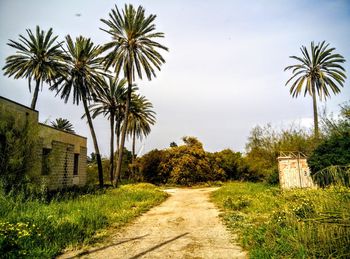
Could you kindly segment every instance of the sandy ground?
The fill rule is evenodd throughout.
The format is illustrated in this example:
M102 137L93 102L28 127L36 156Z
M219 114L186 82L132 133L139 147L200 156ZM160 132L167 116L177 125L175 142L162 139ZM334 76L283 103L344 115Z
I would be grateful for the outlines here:
M105 258L109 259L116 258L192 258L245 258L247 257L240 247L232 242L234 237L228 232L218 216L220 211L209 201L209 193L216 188L203 188L199 189L172 189L166 190L171 196L164 202L160 205L152 209L140 217L133 223L122 229L113 235L111 242L102 246L91 248L87 251L75 251L65 254L58 258Z

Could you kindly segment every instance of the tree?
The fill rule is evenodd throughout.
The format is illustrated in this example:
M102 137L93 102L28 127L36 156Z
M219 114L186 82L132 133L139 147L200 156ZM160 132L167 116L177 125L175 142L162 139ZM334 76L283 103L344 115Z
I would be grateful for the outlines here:
M87 162L90 163L96 163L96 156L94 152L93 152L89 155L91 156L87 156Z
M30 108L35 109L40 87L45 82L49 84L57 79L61 74L63 70L63 65L61 61L63 60L63 53L61 49L62 42L56 42L57 36L53 36L52 28L51 27L47 33L37 26L35 36L30 29L26 29L29 39L19 34L19 42L11 40L7 45L11 46L17 50L15 55L12 55L6 58L6 64L3 69L8 77L14 76L15 79L22 78L28 79L29 90L31 93L31 82L33 79L36 83Z
M267 124L265 127L257 126L252 129L246 145L246 154L243 158L240 171L244 179L254 181L261 180L265 180L269 181L278 176L278 163L277 159L281 151L286 151L301 152L308 156L315 148L318 142L315 139L313 135L303 128L298 128L292 125L288 128L280 130L275 130L271 124Z
M69 120L61 118L57 118L55 121L51 121L51 126L57 129L65 131L71 133L75 133L73 126L69 121Z
M120 107L124 105L126 96L126 79L108 78L108 82L106 82L105 86L99 89L95 99L95 103L89 106L89 108L92 113L94 118L98 115L102 114L107 117L110 121L110 132L111 136L110 141L110 165L109 169L110 175L110 180L113 185L114 177L114 145L115 123L116 116L118 122L118 117L117 117Z
M340 87L343 87L346 77L344 68L340 64L344 63L345 61L344 57L339 54L333 53L336 48L331 48L323 41L315 46L314 42L311 42L311 48L310 53L305 46L302 46L301 50L303 57L291 56L289 57L298 61L298 64L288 66L283 70L292 70L293 75L286 83L286 85L293 81L290 91L293 97L297 97L300 93L304 91L304 96L309 93L313 100L314 122L314 133L317 138L319 133L318 126L318 117L316 95L318 95L321 100L330 96L330 92L336 94L340 92Z
M234 152L230 149L225 149L221 151L213 153L212 156L215 160L215 161L219 166L221 168L225 171L226 177L226 179L237 180L241 177L239 174L240 165L242 158L242 154L238 152Z
M11 113L3 109L0 109L0 169L0 189L6 193L11 192L15 194L28 190L28 183L32 183L35 185L36 176L35 172L40 170L35 162L39 158L37 148L39 143L38 126L33 121L28 120L23 123L18 123L18 115L15 113Z
M138 164L139 169L142 175L143 181L149 182L155 184L163 184L167 182L168 180L170 171L161 170L160 165L166 158L168 154L168 150L161 150L155 149L150 151L141 157L136 160Z
M343 166L345 165L350 166L350 115L350 104L346 104L341 107L340 117L336 120L331 118L329 119L325 118L324 121L326 129L326 135L325 139L321 142L308 158L308 164L312 173L315 174L320 171L328 167L333 166Z
M330 166L335 166L350 165L350 127L347 131L343 131L337 134L333 134L321 143L314 151L308 159L308 164L313 175L314 174L323 169Z
M98 168L99 182L101 189L103 186L103 173L101 157L93 124L89 109L88 108L88 104L97 94L97 89L103 85L103 76L106 75L101 64L101 61L98 57L101 52L101 48L98 46L94 46L93 42L88 38L85 38L81 36L76 38L74 43L69 34L66 39L67 54L65 58L65 80L55 84L49 89L58 91L57 94L60 93L60 97L67 103L71 94L73 95L73 103L78 105L80 101L82 101L88 123L92 137L94 145Z
M195 137L188 136L182 138L185 144L167 149L164 157L159 165L157 170L163 178L163 182L169 182L184 185L191 185L195 183L220 180L225 180L225 173L223 169L219 167L219 166L203 148L203 144Z
M172 147L177 147L178 146L176 142L172 141L174 142L171 142L169 146Z
M133 164L136 156L135 149L136 137L140 139L144 136L146 137L151 131L151 125L155 125L155 113L152 109L153 107L152 103L147 100L144 96L134 94L131 99L129 117L128 124L129 122L128 129L128 133L132 139L132 162Z
M124 145L127 131L128 119L132 88L136 75L141 79L144 72L149 80L156 76L154 67L160 71L160 67L165 61L158 51L158 49L168 50L166 47L153 40L156 38L163 38L164 34L160 32L154 32L155 28L154 21L157 16L153 15L145 16L145 9L140 5L137 10L130 4L125 6L121 14L116 5L109 15L110 20L101 19L102 22L108 26L108 30L101 29L112 36L112 41L104 45L104 51L112 49L105 57L105 66L107 70L110 66L114 67L117 76L123 69L124 75L128 82L128 88L123 127L122 127L119 157L118 160L116 174L116 185L120 174L123 152L122 152Z

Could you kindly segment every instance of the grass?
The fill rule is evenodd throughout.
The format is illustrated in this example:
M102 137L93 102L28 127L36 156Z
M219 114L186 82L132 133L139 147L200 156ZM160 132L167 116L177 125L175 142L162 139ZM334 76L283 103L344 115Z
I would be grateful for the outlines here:
M118 228L129 222L137 216L163 201L168 195L151 184L135 184L122 186L117 189L109 189L100 193L88 194L73 198L52 200L48 204L37 200L23 202L21 199L0 195L0 253L2 257L9 258L25 257L30 258L50 258L60 253L64 248L78 246L95 242L100 232L108 227L113 227Z
M259 183L232 182L226 184L212 194L212 199L222 210L222 215L231 231L238 234L240 243L249 253L250 258L350 258L350 189L343 187L332 187L325 189L298 189L282 191L278 188Z
M189 185L177 184L172 183L160 184L159 187L163 188L161 189L178 188L190 188L194 189L198 188L215 187L221 187L224 183L221 181L209 181L205 182L200 182L193 184Z

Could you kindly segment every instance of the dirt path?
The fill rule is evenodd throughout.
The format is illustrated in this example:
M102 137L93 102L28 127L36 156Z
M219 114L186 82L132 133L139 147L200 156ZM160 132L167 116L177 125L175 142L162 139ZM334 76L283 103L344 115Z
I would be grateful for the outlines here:
M234 245L229 241L233 238L222 224L218 216L219 212L209 200L209 193L216 188L203 188L201 189L170 189L166 191L172 195L159 206L152 209L143 215L134 222L123 229L112 238L112 242L102 247L91 248L88 252L80 253L83 258L130 258L196 258L246 258L245 254L240 247ZM74 254L66 254L59 258L74 258Z

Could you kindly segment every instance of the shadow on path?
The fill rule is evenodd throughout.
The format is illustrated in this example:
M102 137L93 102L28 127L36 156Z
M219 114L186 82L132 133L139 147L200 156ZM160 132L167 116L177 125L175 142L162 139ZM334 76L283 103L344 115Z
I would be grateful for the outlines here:
M132 257L129 259L135 259L139 258L144 255L163 246L180 238L184 236L189 234L189 232L186 232L186 233L179 235L173 238L163 242L153 247Z
M116 246L127 242L139 239L141 239L149 235L150 234L147 234L145 235L133 238L126 239L116 243L113 243L107 246L102 247L92 250L85 251L81 252L76 255L72 257L67 258L67 259L71 259L80 257L86 255L92 254L99 251L106 249L110 247Z

